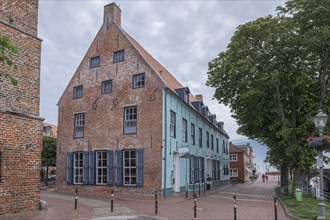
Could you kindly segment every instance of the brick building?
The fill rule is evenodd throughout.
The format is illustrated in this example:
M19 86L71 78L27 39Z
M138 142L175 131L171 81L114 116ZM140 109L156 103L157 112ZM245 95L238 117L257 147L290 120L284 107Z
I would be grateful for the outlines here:
M38 0L20 1L22 0L0 0L0 28L1 34L9 37L19 48L19 55L13 58L18 67L17 71L11 69L0 62L0 67L1 71L12 74L18 82L17 86L12 85L8 80L0 77L0 202L0 214L11 212L16 212L21 210L38 208L40 200L40 179L41 157L42 120L39 116L40 71L40 64L41 42L37 35L38 15Z
M191 186L200 182L204 182L207 175L212 177L214 186L229 184L229 163L228 136L223 129L223 122L216 122L216 116L210 113L201 95L195 97L190 93L189 88L183 86L139 44L127 33L121 27L121 10L115 3L104 6L104 22L60 99L58 103L58 141L56 189L60 191L72 191L77 187L82 191L89 193L110 193L113 188L122 192L131 192L152 193L156 190L161 191L164 196L183 192L187 185Z
M249 145L249 143L246 145L235 145L231 143L229 144L230 148L230 178L231 182L237 182L242 183L246 182L251 181L251 177L255 175L255 169L253 161L253 151L252 146Z

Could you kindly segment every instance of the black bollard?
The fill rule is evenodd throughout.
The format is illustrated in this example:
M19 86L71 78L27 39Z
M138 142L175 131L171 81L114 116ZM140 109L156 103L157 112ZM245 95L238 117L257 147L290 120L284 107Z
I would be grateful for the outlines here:
M275 220L277 220L277 199L278 198L274 197L274 204L275 216Z
M194 199L194 218L197 218L197 199L196 194L193 195Z
M78 190L76 187L75 192L75 211L77 208L77 204L78 194Z
M186 198L188 198L188 183L186 183Z
M158 213L158 193L159 192L155 191L155 215L159 214Z
M114 190L111 190L111 212L113 212L114 198Z
M233 195L234 203L234 220L237 220L237 214L236 201L236 197L237 196Z

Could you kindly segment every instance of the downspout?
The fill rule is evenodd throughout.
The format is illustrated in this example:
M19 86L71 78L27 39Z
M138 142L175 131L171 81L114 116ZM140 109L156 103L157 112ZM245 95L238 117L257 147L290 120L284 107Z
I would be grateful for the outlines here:
M167 177L166 172L167 174L167 98L168 92L166 87L164 87L165 97L165 108L164 112L165 118L164 122L165 134L165 138L164 155L164 189L163 196L166 197L166 183Z

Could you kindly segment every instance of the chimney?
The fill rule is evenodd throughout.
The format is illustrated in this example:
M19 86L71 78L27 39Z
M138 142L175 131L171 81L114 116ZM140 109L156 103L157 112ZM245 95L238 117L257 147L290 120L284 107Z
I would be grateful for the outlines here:
M199 94L195 96L198 101L203 101L203 96L200 94Z
M110 3L112 4L105 5L104 8L104 24L108 25L112 23L114 21L120 28L121 26L121 9L114 3Z

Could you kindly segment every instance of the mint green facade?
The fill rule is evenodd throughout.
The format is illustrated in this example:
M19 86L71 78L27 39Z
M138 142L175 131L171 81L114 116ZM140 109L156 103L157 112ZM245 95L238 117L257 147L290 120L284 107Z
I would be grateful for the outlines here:
M187 185L190 192L195 184L195 189L199 188L199 183L203 187L207 176L212 177L212 187L227 185L229 184L229 137L224 130L219 128L216 124L204 116L193 106L184 101L180 96L165 87L163 91L162 134L163 139L162 152L162 195L169 196L175 193L184 193ZM171 137L171 118L171 111L175 116L175 137ZM200 160L198 169L192 170L196 163L192 164L191 160L195 161L194 157L198 157ZM183 119L187 121L187 130L186 135L183 128ZM202 144L200 148L199 134L200 128L202 132ZM194 138L192 135L192 124L194 124L195 132ZM207 131L209 135L209 143L207 147ZM213 148L212 145L212 135L213 137ZM184 135L187 137L185 142ZM195 182L196 176L199 176ZM193 144L193 138L195 140ZM191 157L186 157L188 155Z

